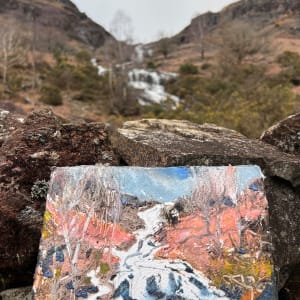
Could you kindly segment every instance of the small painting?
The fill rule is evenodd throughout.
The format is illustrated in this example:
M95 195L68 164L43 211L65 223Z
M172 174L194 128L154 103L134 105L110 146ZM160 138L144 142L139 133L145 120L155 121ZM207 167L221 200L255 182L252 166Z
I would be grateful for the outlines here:
M52 174L48 195L38 261L33 289L37 300L64 299L96 299L147 300L162 299L171 300L190 299L211 300L215 299L252 300L267 300L276 299L268 224L268 204L264 191L263 176L259 167L253 166L144 168L134 167L80 166L81 167L57 168Z

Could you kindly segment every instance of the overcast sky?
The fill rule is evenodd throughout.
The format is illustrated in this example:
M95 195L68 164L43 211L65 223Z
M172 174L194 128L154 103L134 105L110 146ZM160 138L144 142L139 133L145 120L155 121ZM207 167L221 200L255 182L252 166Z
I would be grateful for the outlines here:
M134 30L133 34L135 42L147 42L152 41L158 38L158 33L162 31L168 35L172 35L177 33L190 23L191 18L198 14L210 11L218 11L228 4L237 1L235 0L71 0L77 5L80 10L84 12L95 21L103 26L108 30L111 28L111 23L117 11L121 10L131 18Z

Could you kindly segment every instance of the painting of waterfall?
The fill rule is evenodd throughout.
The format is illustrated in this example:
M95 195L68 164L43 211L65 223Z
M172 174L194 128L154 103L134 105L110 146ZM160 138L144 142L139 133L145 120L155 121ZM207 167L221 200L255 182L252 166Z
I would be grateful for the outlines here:
M199 300L228 299L245 300L249 299L268 300L275 299L271 250L268 226L268 203L264 193L263 176L258 166L195 167L145 168L133 167L82 166L67 168L57 168L52 174L47 200L38 263L36 268L34 285L35 299L41 300L60 299L115 299L127 300L182 299Z

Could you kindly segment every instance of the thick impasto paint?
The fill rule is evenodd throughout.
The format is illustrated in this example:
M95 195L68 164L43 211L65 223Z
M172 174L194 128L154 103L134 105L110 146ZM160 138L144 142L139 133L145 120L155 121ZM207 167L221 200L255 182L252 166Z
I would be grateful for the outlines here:
M263 188L263 176L259 168L255 166L147 168L89 166L68 168L58 168L52 175L48 196L38 262L34 283L35 299L43 300L52 299L121 299L125 300L162 299L213 299L270 300L275 298L272 277L271 245L268 234L268 205Z

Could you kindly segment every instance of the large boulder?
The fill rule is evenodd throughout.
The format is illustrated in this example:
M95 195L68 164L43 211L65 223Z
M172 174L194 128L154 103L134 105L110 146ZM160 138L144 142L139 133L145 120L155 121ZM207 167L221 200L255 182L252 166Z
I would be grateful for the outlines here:
M14 130L7 134L0 150L0 282L0 291L7 288L28 285L32 284L34 268L35 268L45 203L45 193L52 168L59 166L69 166L101 163L118 164L118 160L112 152L108 136L108 128L103 124L98 123L64 124L64 121L55 116L51 111L43 110L30 115Z
M126 122L123 127L116 132L112 138L112 142L116 152L121 156L123 163L127 165L146 166L207 165L245 165L252 164L259 165L266 177L265 182L266 191L269 202L271 235L274 248L274 258L279 288L283 286L290 275L300 264L300 232L299 228L300 210L300 158L281 152L277 148L257 140L251 140L235 131L215 126L211 124L197 125L186 121L154 120L143 120Z
M292 115L281 121L275 125L268 129L262 134L261 139L262 141L275 146L279 149L284 152L293 154L300 155L300 113Z

